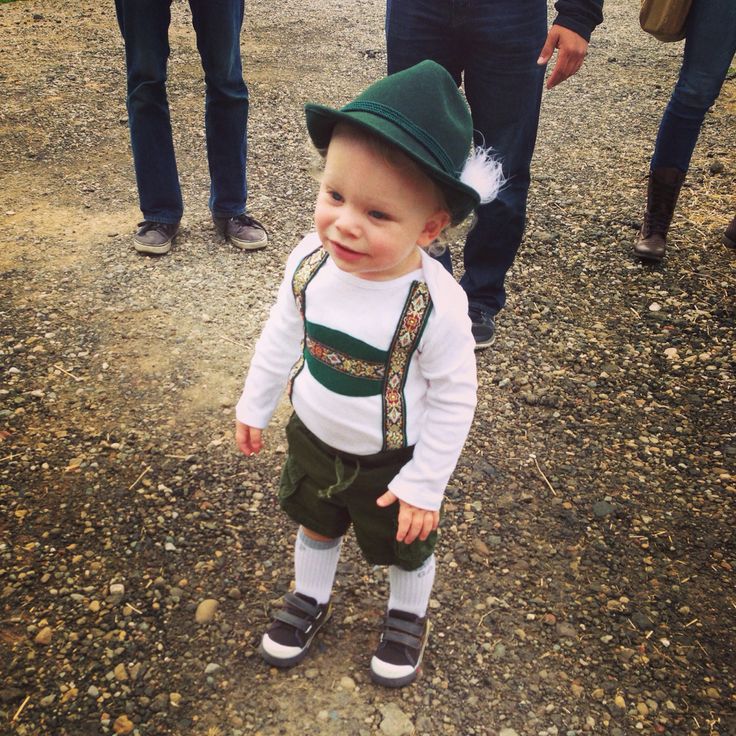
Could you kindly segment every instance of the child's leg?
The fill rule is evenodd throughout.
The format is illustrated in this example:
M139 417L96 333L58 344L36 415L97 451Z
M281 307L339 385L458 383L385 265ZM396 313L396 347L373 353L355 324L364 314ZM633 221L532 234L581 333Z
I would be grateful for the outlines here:
M390 596L388 606L388 610L397 610L412 614L420 618L425 617L435 577L435 558L432 554L417 570L407 571L395 565L390 566L389 570L390 590Z
M332 539L317 534L300 525L295 545L295 592L313 599L319 604L326 604L330 598L341 548L342 537Z
M429 632L429 621L425 618L435 574L435 559L432 553L418 569L407 571L394 564L389 568L390 586L390 597L382 635L377 649L371 661L371 676L375 682L390 687L401 687L414 681L418 673Z
M275 613L271 624L261 640L260 653L266 661L278 667L290 667L301 661L306 655L315 635L330 617L331 609L329 602L341 547L342 537L331 538L322 536L300 526L295 546L295 592L285 594L283 609Z

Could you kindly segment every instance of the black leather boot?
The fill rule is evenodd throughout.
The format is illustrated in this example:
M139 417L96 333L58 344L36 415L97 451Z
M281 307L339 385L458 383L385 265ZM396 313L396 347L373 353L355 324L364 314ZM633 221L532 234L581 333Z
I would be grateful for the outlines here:
M635 253L641 258L653 261L661 261L665 254L666 242L667 235L681 188L685 178L685 173L676 168L659 168L651 170L648 183L647 206L642 227L639 234L639 238L634 247Z

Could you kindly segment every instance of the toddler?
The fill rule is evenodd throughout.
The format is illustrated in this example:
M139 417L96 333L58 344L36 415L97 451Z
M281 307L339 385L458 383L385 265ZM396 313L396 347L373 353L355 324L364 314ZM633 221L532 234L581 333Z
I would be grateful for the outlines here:
M325 158L314 216L316 232L305 237L290 255L276 301L258 343L236 411L236 442L245 455L257 454L263 446L262 434L287 383L293 411L286 429L289 450L280 481L279 505L299 525L295 550L295 586L262 638L260 653L272 666L289 667L300 662L331 613L330 599L342 538L352 524L360 549L370 565L389 565L390 595L381 638L370 665L373 681L389 687L401 687L415 680L430 629L426 614L435 574L434 549L444 491L470 429L476 402L474 345L465 294L446 270L424 252L448 225L460 223L480 203L494 198L502 178L500 167L482 148L471 152L472 126L469 109L449 74L435 62L427 61L378 81L340 110L310 104L305 107L308 135Z

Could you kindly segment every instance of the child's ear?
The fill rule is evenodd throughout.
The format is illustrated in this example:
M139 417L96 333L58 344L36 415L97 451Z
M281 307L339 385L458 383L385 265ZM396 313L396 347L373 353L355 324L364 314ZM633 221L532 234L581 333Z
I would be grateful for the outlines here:
M434 242L445 227L449 224L451 219L449 213L443 209L439 209L433 213L427 221L416 243L422 247L427 246Z

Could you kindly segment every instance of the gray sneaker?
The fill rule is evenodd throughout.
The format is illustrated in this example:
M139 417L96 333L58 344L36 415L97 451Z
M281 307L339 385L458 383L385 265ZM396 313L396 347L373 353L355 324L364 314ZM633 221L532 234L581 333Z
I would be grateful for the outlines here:
M135 250L140 253L154 255L161 255L169 252L172 243L179 229L179 224L160 223L152 221L145 220L138 224L139 229L133 238Z
M258 250L266 247L268 238L265 228L259 221L245 214L230 218L213 217L213 221L217 230L236 247L245 250Z
M472 306L469 309L469 315L472 325L472 333L475 340L475 350L482 350L492 345L495 340L495 316L486 311Z

